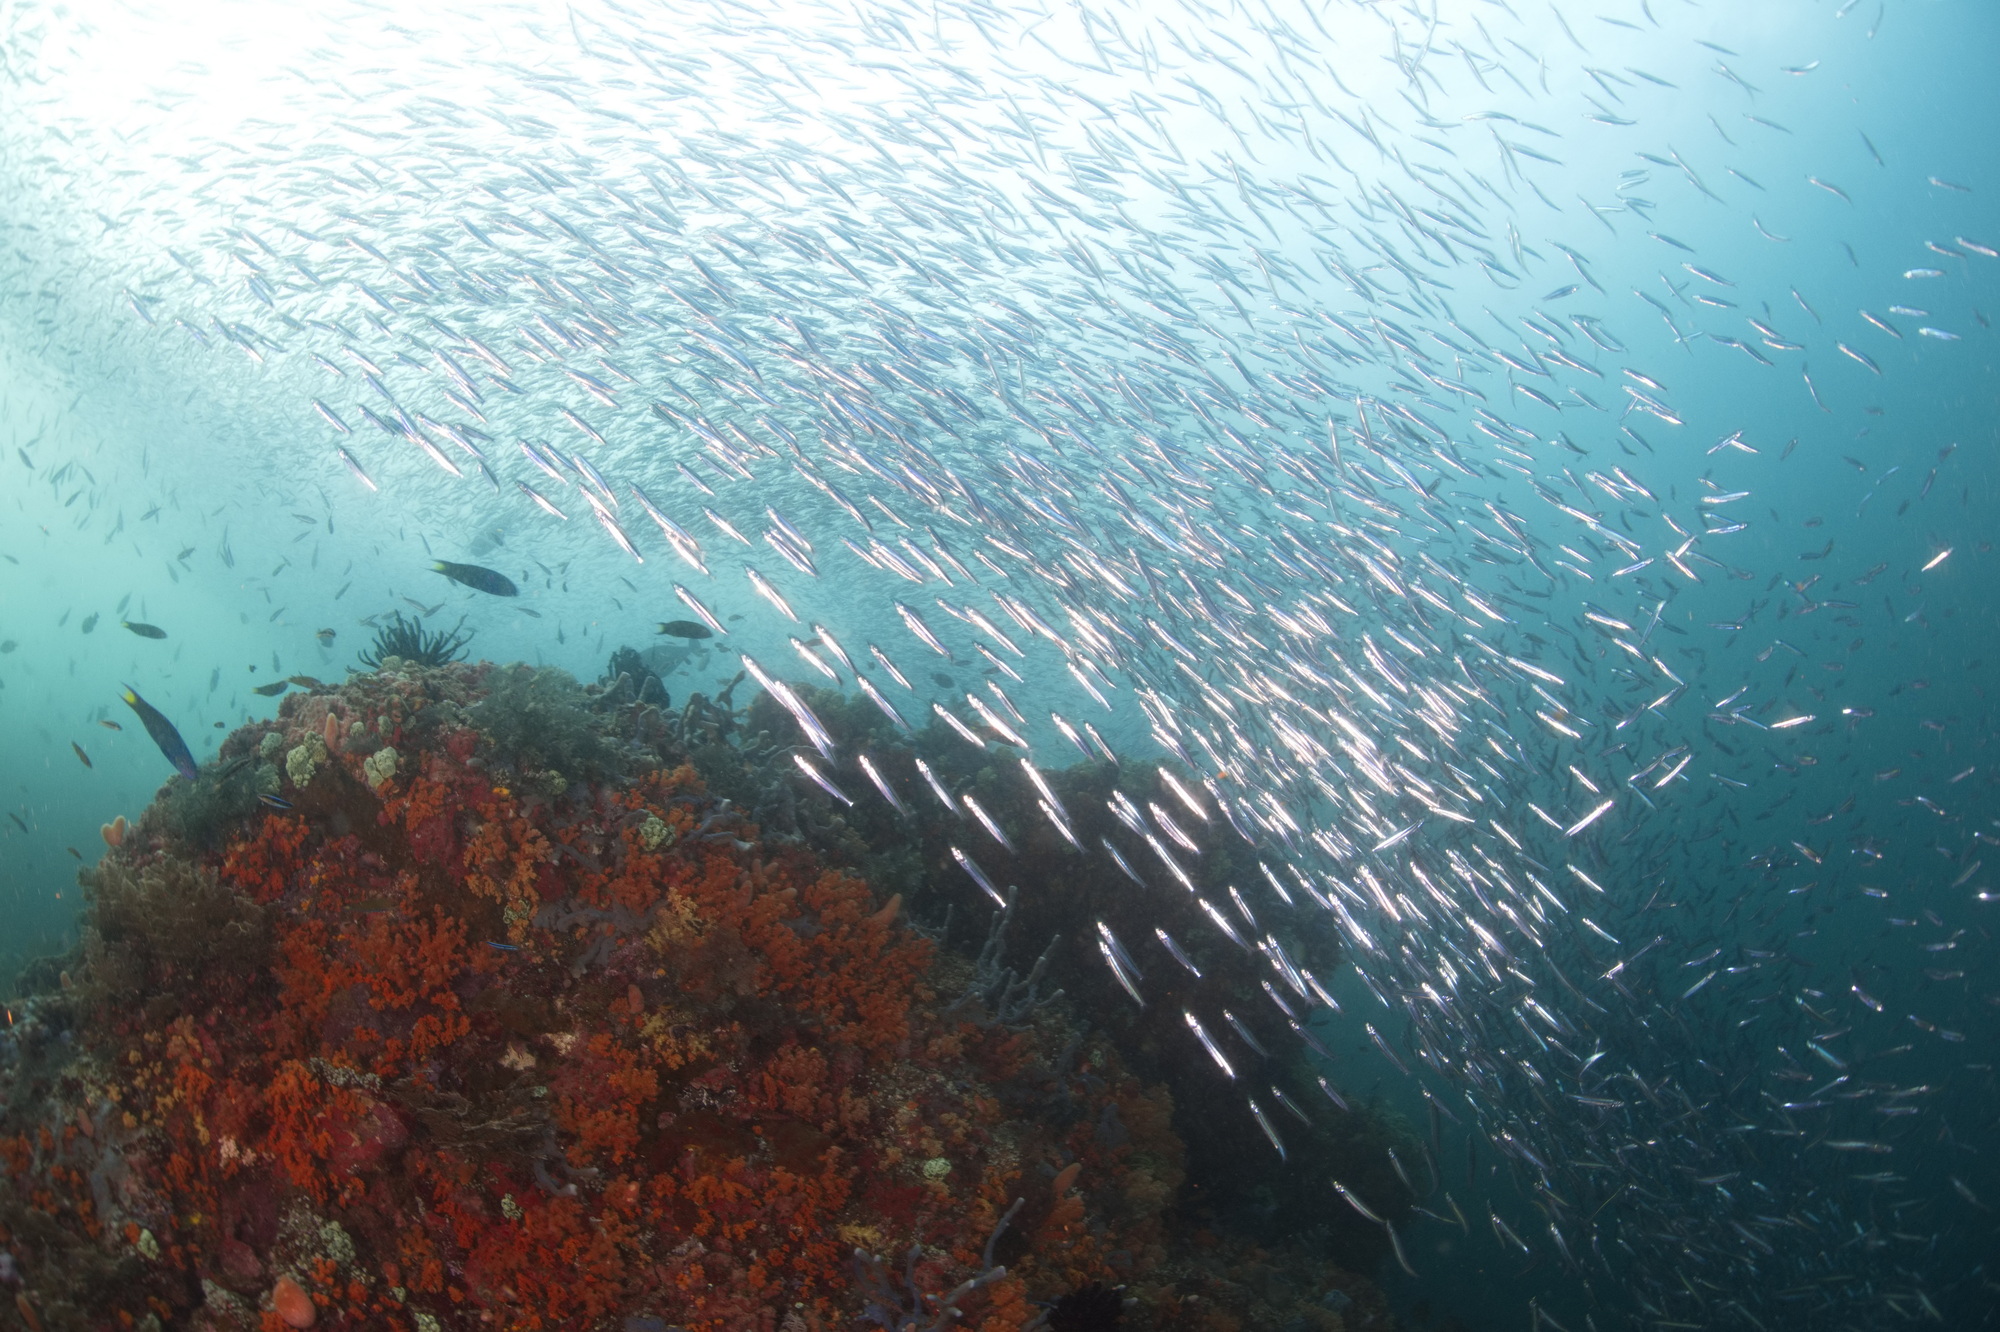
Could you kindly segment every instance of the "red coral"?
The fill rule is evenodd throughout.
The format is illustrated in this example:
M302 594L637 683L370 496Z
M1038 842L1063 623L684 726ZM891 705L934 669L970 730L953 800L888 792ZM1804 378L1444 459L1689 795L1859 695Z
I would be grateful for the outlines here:
M1001 1332L1032 1321L1030 1297L1119 1276L1109 1256L1157 1250L1159 1203L1172 1193L1178 1149L1154 1096L1106 1060L1064 1091L1081 1109L1058 1124L1017 1107L1067 1031L988 1031L939 1011L929 986L935 950L859 879L729 816L687 766L593 787L578 801L521 797L472 767L477 734L453 724L425 751L410 739L420 712L479 698L484 669L459 666L402 677L358 677L322 707L285 714L298 725L349 716L403 748L400 786L379 797L356 781L314 792L353 807L255 819L207 861L228 885L273 909L272 986L254 1011L216 1015L203 994L167 993L106 1059L131 1135L135 1191L151 1200L163 1253L151 1270L253 1291L290 1272L330 1327L410 1327L417 1309L448 1327L578 1328L645 1313L694 1330L842 1327L858 1314L851 1255L926 1245L923 1283L946 1290L977 1272L987 1240L1015 1197L1026 1197L1009 1274L967 1301L966 1325ZM0 1170L88 1221L89 1182L61 1165L55 1139L0 1138ZM345 1250L309 1250L288 1208L343 1226ZM1115 1104L1132 1143L1103 1148L1090 1129Z
M310 835L311 829L303 818L272 815L262 818L253 836L230 843L218 871L222 880L260 903L268 903L282 896L292 884L298 868L297 854Z
M641 1111L659 1093L658 1073L643 1064L641 1052L620 1044L610 1032L597 1032L583 1042L583 1051L566 1062L553 1082L556 1124L574 1141L568 1155L574 1164L587 1165L603 1160L616 1166L629 1159L641 1140Z
M444 865L455 859L457 840L453 825L454 792L444 783L422 775L412 779L405 791L386 800L380 816L382 823L400 822L406 831L410 853L421 864Z

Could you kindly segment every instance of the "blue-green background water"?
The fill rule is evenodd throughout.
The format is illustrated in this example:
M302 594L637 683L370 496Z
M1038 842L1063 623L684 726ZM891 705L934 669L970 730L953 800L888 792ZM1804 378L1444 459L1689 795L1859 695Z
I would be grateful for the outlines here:
M1565 680L1589 742L1564 747L1514 706L1505 802L1571 819L1593 804L1570 771L1612 782L1676 743L1691 749L1684 781L1628 799L1595 840L1588 870L1606 895L1569 895L1628 946L1658 936L1643 996L1589 1020L1649 1086L1670 1072L1698 1091L1677 1130L1662 1109L1653 1129L1729 1143L1743 1122L1782 1216L1807 1211L1828 1279L1857 1317L1925 1316L1919 1291L1965 1327L1991 1322L1996 366L2000 263L1954 238L2000 247L1992 80L2000 29L1969 2L1440 10L1470 46L1409 79L1432 14L1359 5L1288 16L1287 55L1251 36L1264 16L1240 7L876 21L803 9L778 33L749 16L501 13L488 26L413 17L381 30L364 10L321 14L313 37L280 36L256 5L221 9L210 33L141 15L136 32L180 34L156 59L88 22L14 4L0 140L0 974L73 938L77 871L109 818L137 815L169 770L117 696L128 682L176 720L198 756L275 704L249 690L293 672L336 679L368 639L360 616L443 602L433 624L466 616L478 651L596 676L611 651L679 612L657 534L635 566L590 524L580 500L565 526L511 492L538 480L496 426L504 490L449 478L360 425L311 351L345 339L310 327L275 335L257 358L219 336L206 318L265 318L244 282L253 231L319 270L340 247L284 240L272 228L339 228L411 262L477 264L472 208L603 206L643 186L647 136L620 115L658 116L653 147L673 157L715 99L699 173L723 198L684 200L676 246L716 261L705 229L792 218L948 269L959 239L942 217L890 209L895 192L1020 201L1029 218L999 258L929 297L887 302L949 336L999 295L1043 313L1009 375L1052 419L1078 408L1077 383L1117 403L1113 370L1152 353L1070 318L1109 265L1172 237L1154 272L1226 337L1196 341L1199 358L1238 388L1228 354L1399 400L1380 359L1355 366L1327 314L1521 354L1523 315L1600 320L1615 353L1566 324L1566 352L1597 367L1561 414L1509 389L1505 369L1471 357L1488 408L1531 433L1528 470L1568 504L1623 512L1655 566L1623 577L1477 562L1486 504L1524 516L1547 562L1582 529L1501 466L1470 476L1427 462L1428 503L1449 521L1394 523L1398 551L1435 554L1471 586L1500 598L1535 662ZM1469 1233L1420 1221L1407 1237L1419 1275L1381 1275L1479 1326L1526 1326L1530 1297L1562 1320L1580 1316L1532 1190L1482 1146ZM1420 247L1361 182L1390 182L1411 207L1422 202L1398 160L1435 161L1498 187L1466 192L1507 281ZM679 402L654 381L609 426L597 466L659 494L698 446L644 411L648 397ZM1382 1011L1351 971L1337 984L1348 1018L1323 1018L1342 1083L1377 1086L1418 1125L1428 1112L1360 1029ZM882 186L855 209L736 170L729 145L810 144L847 184ZM888 582L823 558L822 612L844 637L889 640ZM1842 1127L1772 1106L1839 1075L1807 1040L1905 1098L1881 1094L1834 1110ZM1164 153L1148 159L1161 182L1097 156L1091 134L1156 130L1100 108L1145 93ZM1318 448L1307 422L1335 415L1354 446L1347 395L1292 383L1300 416L1272 428L1268 447ZM701 75L615 59L618 33L663 29L709 59ZM1621 1130L1554 1094L1514 1108L1525 1124L1562 1118L1611 1168ZM791 631L738 583L712 600L768 663ZM1646 648L1688 685L1684 698L1643 712L1667 687L1585 610L1636 626L1665 601ZM483 600L424 571L429 558L476 559L522 584L518 603ZM1699 583L1669 576L1670 511L1691 533L1704 509L1745 525L1700 545ZM932 442L966 468L1048 442L1016 426ZM1506 458L1468 410L1477 401L1418 406L1470 460ZM574 385L543 384L507 410L552 429L556 403L605 421ZM1662 384L1675 424L1622 417L1621 368ZM787 474L768 492L832 543L839 515ZM524 323L536 297L510 315L463 290L427 296L426 312ZM1153 57L1088 56L1087 32L1154 30ZM1441 288L1405 289L1362 236L1428 263ZM850 347L898 325L859 306L822 332ZM1145 716L1129 704L1098 723L1119 748L1151 747ZM1088 701L1057 667L1023 692L1082 716ZM1075 189L1034 224L1023 163ZM1614 1274L1656 1262L1641 1223L1601 1260ZM1476 1222L1490 1200L1541 1256L1514 1256ZM693 329L702 323L670 295L629 298L629 309ZM1368 105L1382 148L1308 107ZM1153 402L1161 434L1214 435L1184 404ZM734 658L716 655L670 682L678 695L734 674ZM1659 501L1613 500L1585 478L1617 467ZM492 115L426 109L409 70ZM1731 1288L1703 1293L1702 1317L1776 1305ZM946 152L887 137L893 108L928 126ZM517 158L553 172L519 201L501 198ZM1116 457L1129 437L1086 417L1077 433ZM1090 529L1109 552L1145 543L1107 518ZM1319 207L1253 183L1310 177ZM1352 172L1289 133L1284 102ZM1495 154L1493 127L1560 162ZM1010 97L1033 100L1036 130L1008 134ZM382 485L357 485L333 453L345 443ZM1448 1126L1445 1173L1463 1173L1465 1129ZM1814 1140L1870 1139L1890 1154L1843 1155ZM358 426L339 438L312 412L314 396ZM646 105L651 80L688 84L667 108ZM839 72L793 85L768 60ZM1301 73L1303 48L1356 91ZM657 361L651 371L703 397L702 382ZM161 642L128 635L122 616L169 630ZM1335 249L1365 280L1360 290L1321 257ZM1746 322L1754 316L1800 348L1781 350ZM1685 1001L1675 997L1713 967L1732 967ZM1560 960L1570 980L1583 970L1575 945Z

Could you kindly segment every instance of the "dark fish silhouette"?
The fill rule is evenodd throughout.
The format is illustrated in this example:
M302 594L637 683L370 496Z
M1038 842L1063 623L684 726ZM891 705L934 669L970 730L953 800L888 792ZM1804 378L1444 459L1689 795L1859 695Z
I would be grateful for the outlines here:
M180 774L191 780L197 777L198 769L195 759L177 730L167 718L142 698L128 684L120 697L135 711L160 750Z
M252 692L265 697L274 697L283 693L290 687L290 682L285 679L268 684L254 687Z
M675 620L656 625L656 632L663 635L669 635L692 640L701 640L713 637L713 632L706 626L698 622L686 620Z
M121 620L121 624L130 631L139 636L151 639L163 639L167 637L167 632L151 624Z
M512 581L498 572L482 566L440 561L431 565L432 570L468 587L497 596L512 597L518 595L518 589Z

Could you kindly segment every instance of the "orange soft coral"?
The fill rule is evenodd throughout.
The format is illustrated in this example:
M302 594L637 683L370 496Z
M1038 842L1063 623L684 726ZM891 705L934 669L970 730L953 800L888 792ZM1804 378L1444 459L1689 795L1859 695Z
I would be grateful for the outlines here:
M283 715L297 729L351 716L364 728L297 814L253 816L212 856L169 845L154 853L204 861L231 888L270 907L269 983L228 1014L197 990L164 989L99 1052L120 1117L99 1119L130 1156L132 1181L103 1218L56 1138L0 1137L0 1167L51 1202L68 1195L77 1227L139 1219L162 1252L145 1270L176 1321L202 1283L252 1299L289 1279L314 1299L317 1327L585 1328L645 1315L691 1329L835 1328L859 1315L852 1255L923 1247L923 1281L945 1291L980 1273L988 1240L1018 1198L1007 1276L966 1297L966 1325L1004 1332L1032 1321L1033 1304L1085 1280L1119 1281L1119 1264L1159 1247L1159 1212L1175 1183L1177 1147L1156 1098L1099 1052L1084 1073L1057 1067L1053 1053L1073 1035L1052 1017L1023 1032L984 1027L934 1002L935 947L863 881L796 844L776 844L707 793L687 765L567 787L559 797L521 793L480 766L470 716L487 679L481 667L456 666L358 678ZM394 742L399 776L379 794L353 777L353 754ZM1128 1139L1109 1146L1092 1133L1106 1115L1122 1118Z
M553 883L551 844L544 834L520 814L517 803L508 794L489 790L473 808L473 829L462 852L466 889L501 904L506 937L517 944L526 936L527 923L540 901L540 888L546 883Z
M231 842L223 858L218 872L223 881L262 904L281 898L291 886L298 869L297 854L311 833L305 819L272 815L261 819L254 835Z

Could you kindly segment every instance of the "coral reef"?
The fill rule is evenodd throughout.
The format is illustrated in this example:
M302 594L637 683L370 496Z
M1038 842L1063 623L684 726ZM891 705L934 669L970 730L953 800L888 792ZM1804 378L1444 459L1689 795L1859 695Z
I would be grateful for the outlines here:
M1366 1281L1186 1217L1189 1154L1145 1030L1083 1025L1056 991L1099 986L1050 943L1026 976L1005 964L1009 937L1048 941L1047 917L1022 905L976 941L914 926L904 901L950 902L930 828L854 827L799 797L776 720L696 693L678 711L625 671L597 688L530 667L400 662L283 700L277 720L238 730L198 781L173 783L91 872L85 941L0 1042L0 1253L20 1283L19 1320L54 1328L667 1329L796 1332L875 1325L980 1329L1342 1327L1326 1291L1381 1309ZM1065 796L1106 773L1063 774Z
M589 705L591 700L573 678L558 669L517 666L495 668L485 682L486 696L471 707L468 717L477 728L487 751L522 772L562 784L614 775L621 768ZM550 795L562 793L551 787Z
M610 658L608 672L600 683L607 687L601 697L604 703L614 706L621 703L634 702L657 705L663 708L670 704L670 695L661 676L637 650L621 646Z
M154 835L170 836L176 843L207 852L258 808L258 794L278 789L280 770L269 755L231 751L230 760L203 772L198 780L169 781L141 819L150 822ZM138 830L130 826L119 836L121 845L138 835ZM281 750L275 757L280 764L284 757Z
M843 752L871 752L881 772L911 774L915 758L926 762L956 801L970 796L1011 834L1012 849L998 847L963 810L946 810L914 775L894 783L911 814L903 817L878 800L847 807L800 792L797 776L752 762L728 789L772 834L792 831L884 892L900 892L914 914L944 924L945 943L971 950L980 939L958 922L986 921L992 910L986 893L955 863L952 846L970 848L1001 885L1022 884L1010 928L1013 938L1057 942L1043 969L1099 1027L1137 1075L1168 1087L1188 1154L1183 1206L1219 1230L1274 1242L1317 1229L1349 1262L1365 1269L1390 1256L1385 1233L1346 1208L1326 1208L1327 1179L1333 1175L1383 1203L1393 1221L1405 1219L1410 1195L1391 1169L1385 1148L1395 1144L1407 1162L1419 1158L1417 1138L1397 1132L1374 1105L1339 1111L1321 1094L1284 1004L1304 1018L1314 1003L1291 991L1257 943L1281 917L1319 910L1296 883L1281 897L1247 844L1219 818L1179 817L1197 853L1174 852L1200 864L1203 882L1238 886L1241 906L1225 890L1205 889L1236 934L1227 936L1149 846L1113 814L1113 802L1142 805L1165 798L1158 764L1090 759L1043 773L1082 845L1118 847L1134 876L1105 871L1103 857L1078 854L1039 809L1040 793L1021 771L1021 753L988 728L983 751L936 723L912 735L900 732L860 695L794 685ZM1183 1003L1213 1005L1217 996L1257 1044L1232 1043L1242 1086L1217 1078L1206 1060L1191 1057ZM1310 1125L1282 1112L1276 1125L1291 1159L1286 1170L1248 1109L1245 1093L1277 1084L1312 1113ZM1100 921L1143 962L1149 1003L1141 1010L1123 991L1096 948ZM759 693L746 711L744 753L797 738L799 729L774 698ZM1287 931L1294 963L1305 974L1331 975L1338 955L1309 931ZM1200 987L1154 939L1156 928L1168 931L1203 974Z

